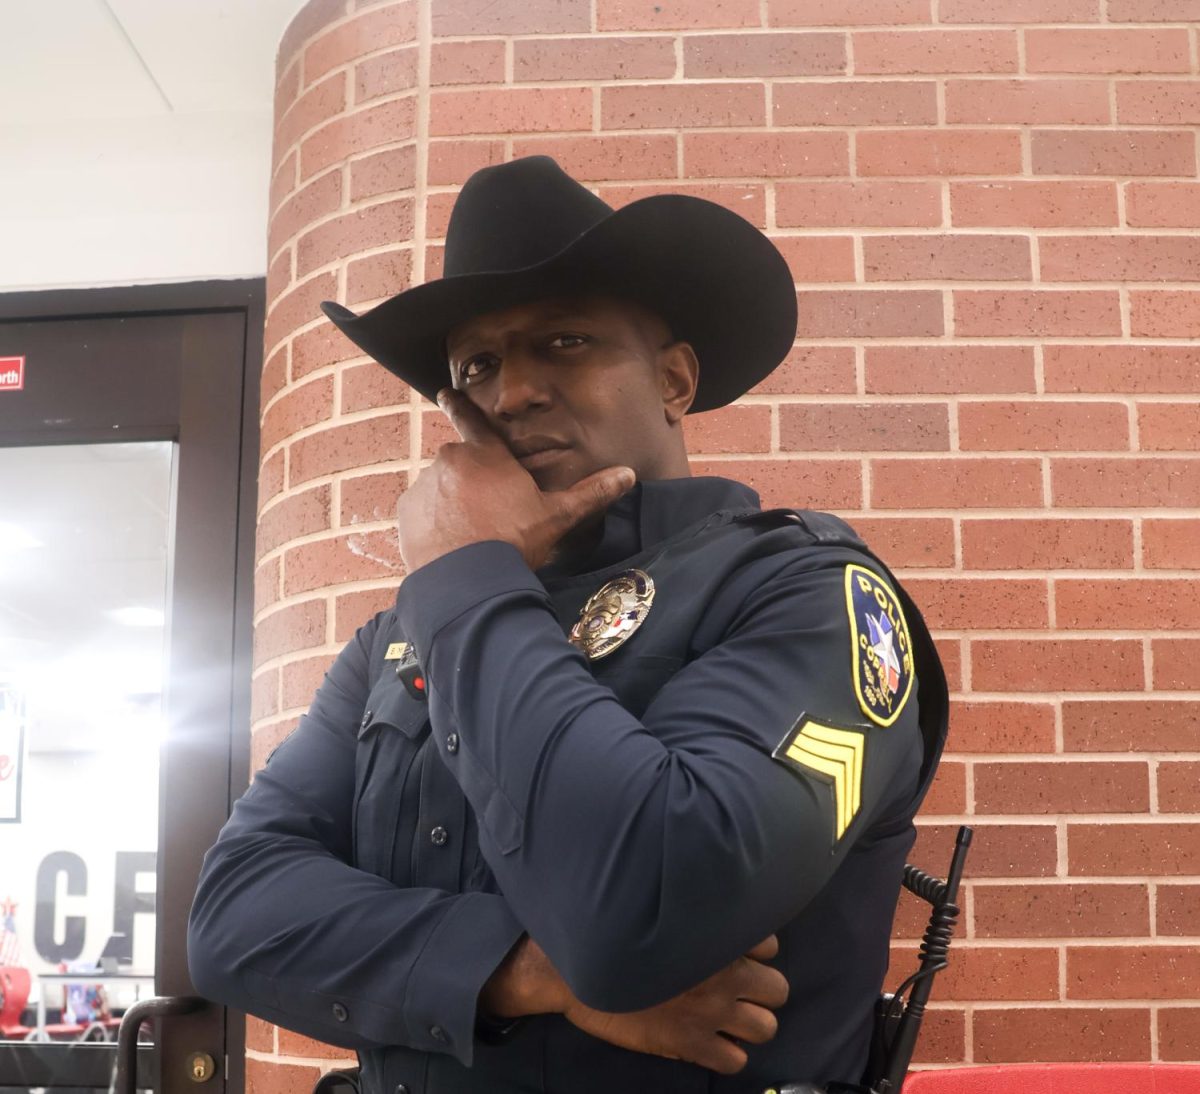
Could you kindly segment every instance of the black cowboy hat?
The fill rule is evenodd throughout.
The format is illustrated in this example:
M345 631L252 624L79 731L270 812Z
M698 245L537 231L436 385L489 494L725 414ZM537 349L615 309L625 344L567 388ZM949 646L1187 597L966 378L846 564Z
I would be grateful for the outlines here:
M443 277L402 292L360 316L334 302L324 302L321 309L349 339L428 399L449 382L444 339L453 327L474 316L548 296L599 292L637 301L663 317L676 337L692 344L701 365L693 413L728 404L768 375L783 359L796 337L795 285L785 260L769 239L740 216L712 202L680 194L645 197L616 211L563 171L550 157L534 156L479 170L466 181L454 206L446 237Z

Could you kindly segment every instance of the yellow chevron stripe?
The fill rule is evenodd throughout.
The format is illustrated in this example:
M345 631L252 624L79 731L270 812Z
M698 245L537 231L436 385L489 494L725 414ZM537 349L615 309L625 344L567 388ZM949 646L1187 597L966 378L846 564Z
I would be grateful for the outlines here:
M794 734L785 754L796 763L832 779L835 801L835 839L840 839L860 809L865 739L862 734L807 720Z
M865 737L860 733L844 730L814 722L807 722L803 733L806 737L850 748L853 752L853 759L851 775L851 787L853 791L852 804L852 815L857 813L861 803L861 790L863 759L865 748Z
M846 765L843 761L811 754L801 748L798 742L794 742L787 750L788 756L799 764L832 778L834 783L835 809L836 814L835 821L836 838L840 838L848 825L849 821L846 815L847 799L845 782L846 778Z

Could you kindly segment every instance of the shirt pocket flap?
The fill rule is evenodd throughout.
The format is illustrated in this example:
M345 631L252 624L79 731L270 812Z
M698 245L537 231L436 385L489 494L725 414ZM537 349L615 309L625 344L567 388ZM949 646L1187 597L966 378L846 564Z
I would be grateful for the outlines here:
M415 698L409 694L402 680L397 677L392 666L388 664L383 674L370 691L358 732L360 740L378 727L388 727L396 729L409 738L415 738L428 721L428 704L426 700Z

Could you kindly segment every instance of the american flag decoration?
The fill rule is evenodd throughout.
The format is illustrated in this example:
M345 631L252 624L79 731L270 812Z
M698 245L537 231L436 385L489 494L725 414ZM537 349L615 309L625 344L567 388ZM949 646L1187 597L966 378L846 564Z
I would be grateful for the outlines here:
M7 967L22 967L22 957L20 944L16 931L15 917L16 903L10 898L6 898L0 905L0 910L3 916L0 926L0 966Z

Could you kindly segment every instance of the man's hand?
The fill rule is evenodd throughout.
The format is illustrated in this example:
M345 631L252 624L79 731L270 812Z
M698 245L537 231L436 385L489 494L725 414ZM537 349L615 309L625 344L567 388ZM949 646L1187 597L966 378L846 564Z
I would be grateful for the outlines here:
M423 471L401 499L398 508L399 545L406 568L410 572L462 546L496 538L517 547L532 570L546 564L557 542L579 523L607 507L634 485L634 473L628 467L611 467L593 473L562 492L542 492L474 404L460 392L447 388L439 392L439 404L461 437L461 442L443 445L432 465Z
M771 1040L778 1028L773 1010L787 1002L788 985L782 974L763 963L778 954L778 941L772 936L697 986L657 1006L634 1012L617 1014L593 1010L577 1000L535 942L527 938L518 945L486 985L479 1002L484 1009L503 1018L533 1013L562 1012L572 1023L597 1038L630 1050L690 1062L724 1074L734 1074L747 1064L747 1054L734 1039L757 1044Z

